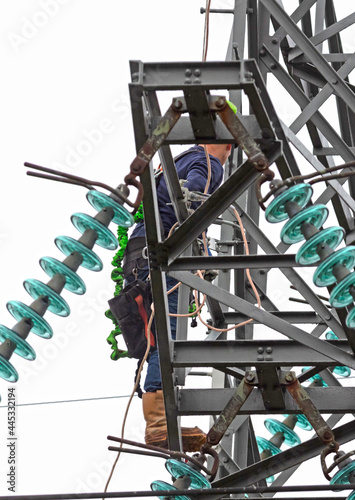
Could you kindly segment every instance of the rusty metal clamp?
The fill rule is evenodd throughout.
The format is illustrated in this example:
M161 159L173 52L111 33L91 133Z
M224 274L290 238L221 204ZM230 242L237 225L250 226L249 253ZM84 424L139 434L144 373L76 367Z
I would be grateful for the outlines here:
M219 459L217 452L205 444L201 448L201 453L190 456L183 452L171 450L168 449L136 442L122 438L111 436L107 436L107 439L116 442L121 443L120 447L109 446L108 449L111 451L131 453L168 459L170 457L178 460L183 459L192 464L197 468L205 473L209 476L211 482L215 477L218 469ZM208 454L212 456L214 460L213 465L211 470L207 468L203 465L206 459L205 454ZM121 446L124 444L130 445L134 447L141 448L143 450L126 449Z
M206 440L207 446L216 446L221 440L242 406L251 393L254 388L258 383L258 379L256 373L252 371L246 372L246 376L241 381L231 399L230 399L215 423L207 434Z
M334 460L334 462L328 469L325 458L330 454L333 453L337 456L338 456L339 444L334 441L328 445L322 452L320 457L321 461L322 470L325 477L328 481L331 481L331 478L329 474L335 467L339 463L346 458L343 457L349 458L345 455L340 458L343 460Z
M134 208L133 215L137 210L143 198L144 191L141 182L135 178L142 175L155 154L162 145L164 141L180 117L182 112L186 111L183 101L183 98L174 98L172 103L165 114L161 119L158 125L152 132L150 136L139 150L137 155L130 166L130 173L126 176L124 180L127 186L132 185L138 189L136 200L134 203Z

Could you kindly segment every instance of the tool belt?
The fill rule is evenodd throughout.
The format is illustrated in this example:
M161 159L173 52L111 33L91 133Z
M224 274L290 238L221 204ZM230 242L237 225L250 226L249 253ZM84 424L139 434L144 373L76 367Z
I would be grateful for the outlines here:
M129 240L123 256L122 264L124 279L131 275L134 270L140 270L148 268L148 263L146 243L145 237L136 237Z

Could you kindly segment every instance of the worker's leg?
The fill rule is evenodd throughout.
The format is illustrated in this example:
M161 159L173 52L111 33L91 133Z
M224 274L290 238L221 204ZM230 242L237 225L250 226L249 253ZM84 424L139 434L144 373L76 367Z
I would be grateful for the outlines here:
M166 423L164 402L162 390L159 358L157 350L151 352L148 361L148 368L144 388L146 392L143 395L143 406L144 416L147 424L146 426L145 439L146 443L166 448L168 447L167 438L167 427ZM199 450L201 446L205 441L205 435L198 427L190 428L182 427L182 433L183 447L184 451L194 452ZM178 288L168 295L169 312L176 314L177 310L178 296ZM175 340L176 336L176 317L170 317L170 326L172 339ZM168 291L177 284L176 280L168 276L167 279L167 289Z

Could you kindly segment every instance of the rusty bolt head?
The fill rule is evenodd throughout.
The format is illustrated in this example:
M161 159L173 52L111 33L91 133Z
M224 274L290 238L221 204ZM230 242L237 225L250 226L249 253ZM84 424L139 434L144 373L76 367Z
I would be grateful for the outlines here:
M174 102L174 106L176 109L180 109L182 107L182 103L181 100L177 99Z
M254 374L251 372L249 372L246 377L246 380L251 382L252 381L255 379L255 374Z
M215 102L216 107L220 108L221 107L225 104L225 100L223 98L219 98L216 102L216 104Z
M294 380L294 379L293 375L289 373L290 374L287 374L285 378L286 382L292 383Z
M257 162L258 167L262 169L262 168L266 168L267 166L267 164L265 160L260 158Z
M323 439L325 439L327 441L332 441L334 437L332 432L328 430L326 430L323 434Z

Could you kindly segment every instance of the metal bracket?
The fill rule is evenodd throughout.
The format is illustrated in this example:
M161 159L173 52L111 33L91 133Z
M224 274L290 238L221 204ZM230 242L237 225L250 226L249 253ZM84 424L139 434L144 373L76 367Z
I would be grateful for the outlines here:
M334 442L335 439L332 431L321 415L317 408L312 401L303 387L300 383L294 372L287 372L281 372L280 379L281 384L283 384L296 402L315 430L318 436L324 444L328 445Z
M213 446L219 443L244 403L249 396L253 389L258 383L258 379L256 373L252 371L246 373L245 377L241 381L236 391L225 407L215 423L208 433L206 439L207 446Z
M199 127L206 125L208 130L207 139L213 139L212 134L214 130L213 121L207 118L207 116L217 112L222 121L234 138L236 143L243 150L252 166L269 178L273 178L273 174L269 169L269 163L265 155L261 150L256 141L250 135L240 120L228 104L225 96L210 96L204 91L194 93L194 97L200 96L199 102L203 107L203 112L196 116L196 110L190 108L195 100L185 93L186 99L182 97L173 98L172 104L141 148L130 166L130 173L126 176L124 180L127 186L131 185L135 186L138 190L137 198L134 204L135 209L138 208L143 197L143 189L141 183L135 178L142 175L155 154L163 144L165 140L179 119L182 113L189 112L195 135L200 139L206 139L206 134ZM206 114L206 107L209 112Z

